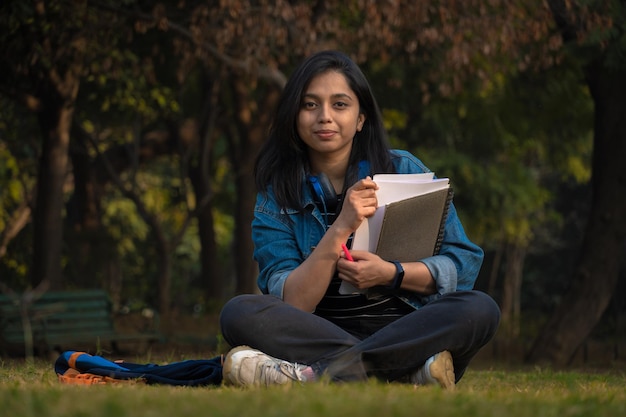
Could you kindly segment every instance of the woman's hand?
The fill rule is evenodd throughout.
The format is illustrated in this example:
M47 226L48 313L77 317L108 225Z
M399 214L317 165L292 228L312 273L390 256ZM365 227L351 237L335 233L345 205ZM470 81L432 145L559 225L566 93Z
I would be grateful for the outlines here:
M337 267L338 277L355 287L359 289L365 289L377 286L381 286L390 285L395 277L396 269L393 264L384 260L377 255L366 251L350 251L354 261L350 261L341 256L337 263Z
M357 182L347 190L340 214L334 223L337 227L346 228L353 232L359 227L363 220L373 215L376 211L377 205L376 191L378 187L374 181L369 176Z

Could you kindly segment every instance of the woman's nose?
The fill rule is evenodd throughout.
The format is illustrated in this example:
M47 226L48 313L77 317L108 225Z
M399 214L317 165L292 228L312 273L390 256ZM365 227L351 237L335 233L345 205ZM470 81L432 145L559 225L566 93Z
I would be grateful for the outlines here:
M332 120L331 111L331 107L326 105L321 105L320 108L319 117L319 121L323 123L328 122Z

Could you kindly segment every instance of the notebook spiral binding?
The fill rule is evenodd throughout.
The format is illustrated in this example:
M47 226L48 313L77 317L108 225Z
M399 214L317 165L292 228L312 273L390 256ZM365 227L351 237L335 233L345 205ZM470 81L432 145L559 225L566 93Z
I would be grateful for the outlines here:
M445 228L450 206L453 198L454 192L451 185L448 190L448 193L442 217L438 235L433 253L435 256L440 252L444 236Z

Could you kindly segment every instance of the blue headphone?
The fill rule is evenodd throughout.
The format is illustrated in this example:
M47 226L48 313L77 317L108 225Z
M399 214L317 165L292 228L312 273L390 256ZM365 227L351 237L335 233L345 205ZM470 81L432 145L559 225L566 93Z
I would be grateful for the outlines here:
M315 195L322 205L325 213L331 212L335 212L338 204L338 198L333 186L328 177L323 173L317 176L307 175L307 179Z

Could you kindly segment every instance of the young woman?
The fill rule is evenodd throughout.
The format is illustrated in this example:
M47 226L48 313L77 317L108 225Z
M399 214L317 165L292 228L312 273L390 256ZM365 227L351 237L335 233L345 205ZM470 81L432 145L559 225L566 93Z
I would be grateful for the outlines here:
M366 251L351 251L352 261L346 259L341 244L350 246L351 236L363 221L375 213L377 184L370 177L376 173L428 173L428 168L409 152L389 149L379 108L364 75L355 63L342 53L327 51L312 55L297 68L284 89L267 142L258 157L255 170L258 193L253 224L254 256L259 265L258 285L263 294L237 296L224 305L220 319L223 336L233 348L225 358L223 373L224 383L235 385L267 385L329 378L334 381L364 380L370 377L419 384L437 383L445 388L453 388L463 374L473 356L491 339L497 329L500 313L496 303L486 294L472 290L483 259L483 251L467 238L453 205L449 209L442 247L437 255L409 262L395 263ZM343 280L360 289L387 287L386 295L369 297L360 293L343 295L337 290Z

